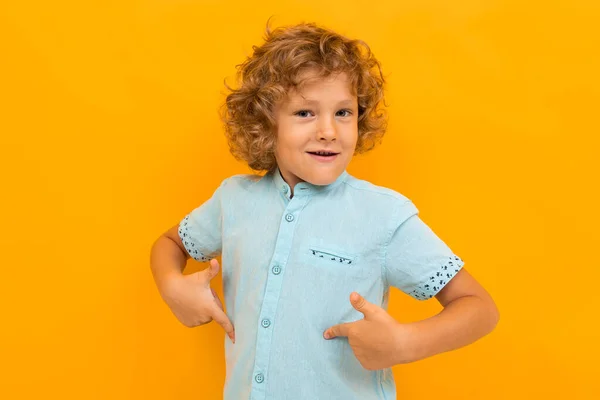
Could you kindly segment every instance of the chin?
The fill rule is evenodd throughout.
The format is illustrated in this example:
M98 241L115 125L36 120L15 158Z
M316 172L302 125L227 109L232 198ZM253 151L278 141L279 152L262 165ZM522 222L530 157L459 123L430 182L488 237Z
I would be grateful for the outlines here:
M306 181L314 185L323 186L331 184L335 182L337 178L341 175L342 171L338 173L313 173L311 177L311 179L306 179Z

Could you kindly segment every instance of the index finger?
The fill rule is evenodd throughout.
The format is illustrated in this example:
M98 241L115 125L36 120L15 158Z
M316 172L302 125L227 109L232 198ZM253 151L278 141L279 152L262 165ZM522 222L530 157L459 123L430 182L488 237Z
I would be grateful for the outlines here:
M323 335L325 339L331 339L337 337L345 337L349 336L349 332L350 328L353 323L343 323L331 327L325 331Z
M223 310L220 309L215 303L214 305L212 319L217 323L222 326L225 331L234 342L234 328L231 322Z

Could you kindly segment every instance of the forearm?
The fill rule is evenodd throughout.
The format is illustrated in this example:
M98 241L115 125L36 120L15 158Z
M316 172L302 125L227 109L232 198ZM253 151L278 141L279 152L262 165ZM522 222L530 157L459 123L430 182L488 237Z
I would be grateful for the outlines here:
M165 236L160 236L155 242L152 247L150 264L152 273L156 284L160 292L163 293L166 284L170 277L181 275L187 263L187 258L176 243L172 240Z
M438 314L427 319L409 324L414 334L415 339L413 345L414 353L407 362L420 360L437 354L454 350L472 343L491 332L498 322L498 311L492 299L484 297L472 296L466 296L455 299L451 302Z

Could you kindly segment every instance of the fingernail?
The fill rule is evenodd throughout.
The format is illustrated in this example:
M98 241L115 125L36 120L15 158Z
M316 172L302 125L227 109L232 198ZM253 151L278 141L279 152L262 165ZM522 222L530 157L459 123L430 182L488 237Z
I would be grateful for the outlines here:
M326 331L323 336L324 336L325 339L329 339L330 338L330 334Z

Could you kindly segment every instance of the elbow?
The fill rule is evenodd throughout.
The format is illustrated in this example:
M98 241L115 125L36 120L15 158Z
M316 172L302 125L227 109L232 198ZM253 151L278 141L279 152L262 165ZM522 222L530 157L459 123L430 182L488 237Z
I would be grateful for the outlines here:
M495 329L499 322L500 317L500 313L498 308L494 301L490 299L488 308L489 322L489 326L490 326L489 330L490 332L494 330Z
M477 296L479 303L479 308L478 312L481 330L484 336L490 333L495 329L499 322L500 317L500 313L498 308L495 302L489 294L485 293L485 295Z
M481 312L485 315L484 320L486 321L487 329L488 333L493 331L499 323L500 317L500 312L498 307L492 296L485 290L480 296L478 296L482 304Z

